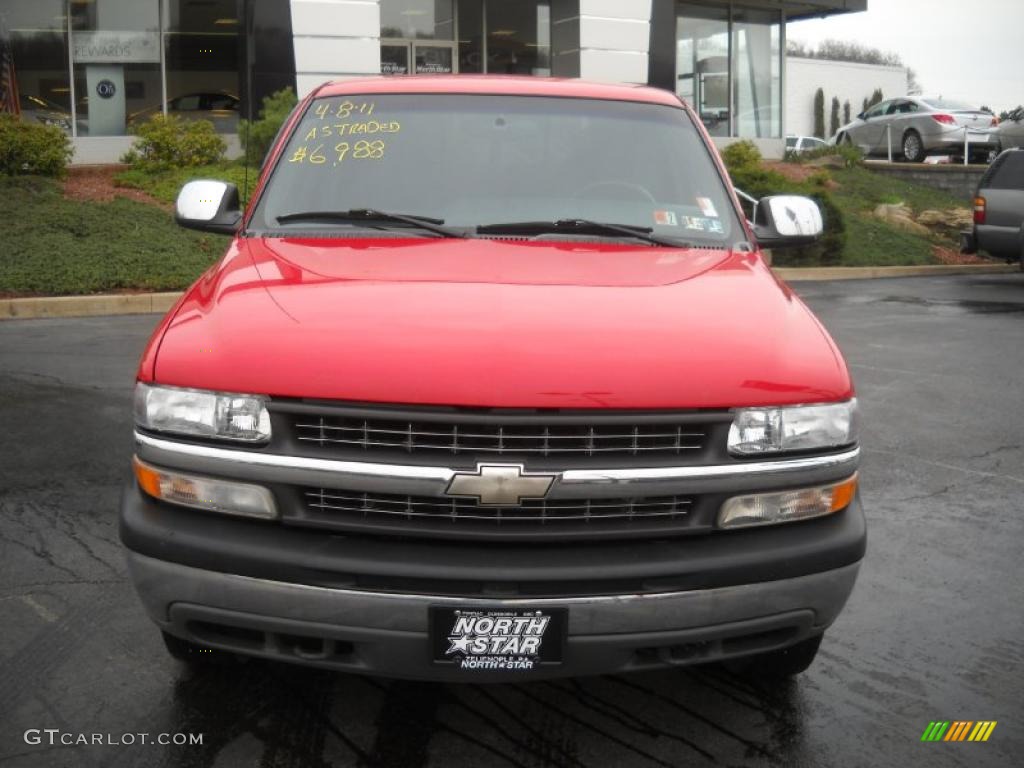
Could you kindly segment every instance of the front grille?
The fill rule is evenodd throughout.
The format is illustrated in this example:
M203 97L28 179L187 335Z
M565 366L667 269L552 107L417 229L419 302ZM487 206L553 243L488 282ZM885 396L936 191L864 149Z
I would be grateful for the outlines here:
M507 422L467 423L354 417L299 414L294 421L295 436L301 442L348 452L396 451L412 454L436 454L490 457L505 456L576 457L580 456L607 457L696 454L704 448L707 435L707 425L686 423L552 423L544 424Z
M611 499L524 500L517 506L504 507L481 505L470 499L362 493L319 488L304 490L302 515L285 521L327 528L369 530L380 533L402 533L415 536L470 537L493 534L503 538L509 535L538 536L588 535L671 532L690 527L694 497L675 496Z
M694 466L719 463L732 416L728 410L699 411L421 406L274 399L270 404L274 437L270 452L387 465L438 467L466 471L490 462L519 463L526 472L558 473L591 468ZM409 480L391 486L376 480L372 484L298 485L277 489L289 497L281 522L356 535L502 541L662 537L706 532L710 525L711 503L706 495L645 496L631 488L613 491L605 484L589 498L572 499L556 490L549 497L506 506L481 505L470 497L439 496L436 485Z

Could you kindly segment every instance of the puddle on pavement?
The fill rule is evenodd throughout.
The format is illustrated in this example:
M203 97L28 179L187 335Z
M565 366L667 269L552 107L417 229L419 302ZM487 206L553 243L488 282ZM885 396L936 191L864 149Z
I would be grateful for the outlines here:
M924 307L930 310L945 314L1001 314L1024 313L1024 303L974 300L946 300L930 299L912 296L889 296L876 300L887 303L896 303Z

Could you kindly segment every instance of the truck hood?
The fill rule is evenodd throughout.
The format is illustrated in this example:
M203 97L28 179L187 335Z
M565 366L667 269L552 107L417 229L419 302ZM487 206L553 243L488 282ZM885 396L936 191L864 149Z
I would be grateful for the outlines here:
M288 397L375 402L496 407L617 408L705 408L831 401L853 396L849 374L835 346L805 305L771 273L758 255L724 250L663 248L605 243L465 239L312 239L254 238L236 240L223 260L192 287L153 344L153 381L171 385Z

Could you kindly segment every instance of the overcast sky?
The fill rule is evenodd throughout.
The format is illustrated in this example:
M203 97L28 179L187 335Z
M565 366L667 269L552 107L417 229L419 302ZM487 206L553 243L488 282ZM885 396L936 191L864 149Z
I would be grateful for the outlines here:
M791 23L787 28L787 37L813 45L828 38L853 41L899 54L906 65L914 69L926 94L962 98L979 105L985 104L998 112L1024 103L1024 0L869 0L866 12Z

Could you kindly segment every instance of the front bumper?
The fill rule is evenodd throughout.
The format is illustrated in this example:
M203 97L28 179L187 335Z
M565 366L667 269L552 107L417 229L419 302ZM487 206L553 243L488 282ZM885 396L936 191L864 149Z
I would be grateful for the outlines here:
M781 648L821 632L835 620L853 587L866 544L865 521L858 498L846 510L826 518L759 529L653 541L506 547L459 543L391 541L287 528L172 507L143 496L132 481L124 490L120 536L129 549L130 574L149 615L164 631L204 645L245 654L340 670L390 677L477 682L621 672L720 660ZM568 635L563 664L525 672L464 670L432 662L427 630L430 606L500 609L567 608Z
M149 615L165 631L203 645L248 655L350 672L400 678L471 682L505 682L517 679L607 674L714 661L785 647L824 631L835 619L852 590L861 563L790 579L695 591L533 600L489 600L366 592L306 586L200 570L129 553L129 570ZM569 622L564 664L528 672L463 670L431 661L427 609L445 604L480 607L493 610L568 608Z

